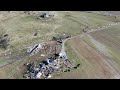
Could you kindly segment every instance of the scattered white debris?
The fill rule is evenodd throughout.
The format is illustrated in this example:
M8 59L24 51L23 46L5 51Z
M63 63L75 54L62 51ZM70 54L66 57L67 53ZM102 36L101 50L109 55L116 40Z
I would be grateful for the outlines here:
M61 53L59 54L60 58L63 54Z
M11 54L11 53L12 52L8 53Z
M46 55L42 54L40 55L43 57Z
M43 50L45 45L43 44L37 44L33 46L28 48L27 53L31 54L29 55L34 55L41 51L42 50Z
M62 34L65 35L67 34Z
M50 75L46 78L51 78L53 76Z
M37 78L41 78L42 73L40 72L37 74Z

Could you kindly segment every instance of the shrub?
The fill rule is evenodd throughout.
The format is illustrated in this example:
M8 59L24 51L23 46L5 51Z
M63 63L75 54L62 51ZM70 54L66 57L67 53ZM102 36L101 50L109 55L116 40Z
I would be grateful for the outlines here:
M8 35L6 33L6 36L5 34L3 38L1 35L0 40L0 48L2 48L7 49L7 48L9 45L9 41L10 41L8 37L7 38Z

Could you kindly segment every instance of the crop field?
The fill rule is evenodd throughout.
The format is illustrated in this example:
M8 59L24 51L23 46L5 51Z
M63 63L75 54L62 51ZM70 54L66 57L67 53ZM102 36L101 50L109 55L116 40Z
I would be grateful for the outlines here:
M106 29L102 31L91 33L91 36L101 43L105 45L106 45L106 46L109 50L110 55L111 54L113 61L115 61L120 67L120 56L119 58L120 54L120 41L119 43L120 37L120 26L114 26L116 27L108 28L106 31Z
M99 78L106 79L111 79L120 78L120 50L120 42L119 44L120 36L120 26L114 26L114 27L106 29L101 31L97 31L85 36L81 39L78 37L68 42L70 46L69 49L72 49L70 50L74 52L77 54L71 55L69 56L72 57L76 57L76 55L80 58L76 59L81 63L81 67L75 71L74 71L57 76L57 78L63 78L67 79L70 78L79 79L77 78L84 79L88 78L91 79L101 79ZM66 50L68 50L68 47L66 47Z
M56 76L57 79L63 78L66 79L71 79L69 78L78 79L109 79L120 78L120 72L118 64L115 62L113 61L117 59L113 59L109 57L107 57L103 54L102 54L97 50L94 48L90 46L79 38L75 38L74 40L71 40L67 43L69 43L72 49L70 50L72 51L76 52L74 53L80 58L76 59L81 63L81 66L76 70L69 72ZM72 57L76 57L74 54Z

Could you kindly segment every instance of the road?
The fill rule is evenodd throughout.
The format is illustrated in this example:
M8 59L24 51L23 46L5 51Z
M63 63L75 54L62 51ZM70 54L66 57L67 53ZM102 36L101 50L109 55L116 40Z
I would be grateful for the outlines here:
M90 33L93 32L106 29L107 28L118 25L120 25L120 22L116 23L109 24L101 27L96 28L98 29L94 29L88 30L86 33L82 33L82 34L71 37L64 40L62 44L62 48L60 54L60 56L65 57L67 59L68 59L67 55L65 51L65 45L66 41L74 38L79 37L81 38L85 36L85 35Z

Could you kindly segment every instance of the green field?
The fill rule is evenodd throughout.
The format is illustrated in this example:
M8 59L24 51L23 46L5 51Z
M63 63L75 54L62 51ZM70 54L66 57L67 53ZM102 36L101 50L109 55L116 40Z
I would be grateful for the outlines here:
M77 65L78 64L80 64L80 58L76 55L74 51L72 51L72 49L68 43L66 43L65 48L66 46L65 51L66 49L66 54L68 55L68 59L73 62L73 63Z

